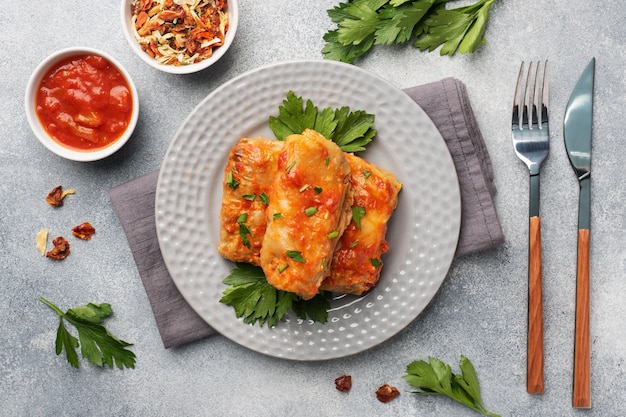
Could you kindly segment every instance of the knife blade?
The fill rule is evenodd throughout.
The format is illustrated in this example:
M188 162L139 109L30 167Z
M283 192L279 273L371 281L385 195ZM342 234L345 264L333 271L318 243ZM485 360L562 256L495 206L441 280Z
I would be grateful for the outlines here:
M590 299L589 295L590 281L589 255L590 237L591 168L591 157L594 83L595 71L595 58L593 58L582 73L574 88L566 107L563 130L565 145L570 162L579 181L580 190L579 195L577 261L574 362L572 406L576 408L591 408L590 367Z

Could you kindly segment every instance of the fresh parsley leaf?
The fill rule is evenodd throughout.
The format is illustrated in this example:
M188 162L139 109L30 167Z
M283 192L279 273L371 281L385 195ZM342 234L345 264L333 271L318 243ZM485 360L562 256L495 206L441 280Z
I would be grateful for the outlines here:
M441 46L440 54L452 56L457 52L464 53L472 53L482 44L486 42L483 36L491 7L495 0L478 0L469 6L446 9L446 4L452 0L348 0L326 11L337 28L329 30L323 37L325 44L322 50L324 58L350 63L369 52L376 45L396 45L411 42L417 48L431 52Z
M461 375L452 373L450 366L435 358L430 357L428 362L421 360L412 362L408 365L406 370L407 374L403 378L412 386L420 390L412 392L421 395L427 395L438 394L446 396L484 415L495 417L500 417L499 415L492 413L487 410L482 402L479 382L474 368L470 360L461 355L460 363Z
M75 368L80 367L76 348L80 347L82 356L95 365L102 367L106 364L111 368L115 365L120 369L127 368L134 368L136 359L135 354L126 348L133 345L112 335L102 324L103 320L112 314L112 308L108 303L98 304L90 303L84 306L72 308L65 313L52 303L41 296L40 300L59 315L59 325L55 345L55 351L58 356L65 349L67 361ZM73 325L78 333L78 338L74 337L65 327L65 321Z
M303 300L293 293L276 289L268 283L261 267L243 263L237 263L236 266L222 282L228 286L224 291L220 302L233 307L237 317L243 317L243 321L248 324L258 324L262 326L266 323L268 327L274 327L289 310L293 310L299 318L309 317L313 321L326 322L329 305L328 300L324 303L319 297L325 300L325 296L319 295L310 300Z
M329 300L330 294L326 292L321 292L309 300L304 300L299 298L292 304L292 309L300 319L306 320L309 319L315 322L326 323L328 318L328 310L330 307Z
M269 126L279 140L285 140L287 136L296 133L300 134L307 128L314 128L317 115L317 109L310 100L306 100L305 106L303 108L303 98L295 95L294 91L289 91L286 97L283 101L283 105L279 107L279 117L269 116Z
M495 0L481 0L472 5L450 10L439 10L425 20L425 24L428 28L426 33L415 41L413 45L420 49L432 51L441 46L440 54L452 56L457 52L466 53L474 52L481 44L486 42L483 36L484 31L491 7Z
M349 107L334 109L327 107L319 111L317 107L309 100L304 101L302 97L296 96L294 92L290 90L279 109L279 116L269 116L269 126L278 140L285 140L288 135L301 133L308 128L316 131L326 138L333 141L345 152L357 152L365 150L365 146L373 139L376 134L374 127L374 116L361 110L351 112Z

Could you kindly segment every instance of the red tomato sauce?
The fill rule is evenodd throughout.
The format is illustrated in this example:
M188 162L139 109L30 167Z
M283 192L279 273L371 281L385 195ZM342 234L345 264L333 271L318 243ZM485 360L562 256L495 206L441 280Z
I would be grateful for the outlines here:
M130 123L132 110L132 94L128 83L118 69L105 58L95 55L78 55L66 59L55 65L44 77L37 92L36 103L36 113L44 128L56 142L68 148L81 151L95 151L107 147L120 138Z

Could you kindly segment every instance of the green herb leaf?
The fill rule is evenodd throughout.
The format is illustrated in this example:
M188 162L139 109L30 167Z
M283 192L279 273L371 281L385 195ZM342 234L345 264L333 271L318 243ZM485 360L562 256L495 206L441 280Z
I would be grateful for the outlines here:
M227 175L225 183L228 186L233 190L237 188L239 186L240 182L235 179L231 171Z
M251 248L251 244L249 239L248 236L252 236L252 232L251 231L247 225L243 223L239 223L239 234L242 240L243 245L249 249Z
M403 378L412 386L420 390L413 392L414 394L427 395L438 394L446 396L484 415L495 417L500 417L499 415L489 412L485 407L482 402L479 383L475 370L471 362L465 357L461 355L460 365L461 375L452 373L450 366L435 358L430 357L428 362L421 360L412 362L408 365L406 370L407 374Z
M305 215L308 217L310 217L314 215L318 212L318 209L315 207L309 207L305 209Z
M59 315L59 325L55 345L55 349L57 356L65 349L67 361L74 367L78 369L79 363L76 348L80 347L82 356L94 364L101 367L107 364L111 369L115 364L119 369L128 368L134 368L136 359L135 354L126 348L133 345L112 335L102 324L103 320L113 313L112 308L108 303L98 304L91 303L84 306L72 308L65 313L52 303L41 296L40 300ZM78 333L78 339L68 332L64 324L65 321L73 325Z
M266 323L268 327L274 327L289 310L293 310L301 318L309 317L311 320L323 322L327 321L327 312L329 307L328 300L325 304L319 300L319 294L311 300L304 301L294 294L289 292L278 290L268 283L261 268L253 265L238 262L236 266L222 282L228 286L224 291L220 302L233 307L238 318L242 317L244 322L248 324L258 324L262 326Z
M330 307L329 299L331 294L326 292L321 292L309 300L303 300L299 298L292 304L292 309L298 317L304 320L309 319L315 322L326 323L328 318L328 310Z
M495 0L478 0L469 6L446 9L446 4L453 0L348 0L326 11L337 28L329 30L323 37L325 44L322 50L323 58L351 63L367 53L376 45L396 45L411 42L416 47L430 52L441 46L441 55L454 55L457 51L464 54L473 52L486 41L483 36L491 7Z
M287 252L286 250L286 255L292 259L297 262L305 263L306 261L303 257L301 251L289 250Z
M262 204L269 204L269 196L264 192L262 192L259 196L259 198Z
M366 215L366 209L363 207L359 206L356 206L352 207L352 219L354 222L358 230L361 230L361 222L362 218Z
M237 217L237 222L239 226L239 234L242 240L243 245L249 249L250 249L251 245L248 235L253 236L252 232L249 228L245 223L248 217L247 213L242 213Z
M348 106L335 109L328 107L318 111L317 107L309 100L304 101L302 97L296 96L293 91L289 91L283 101L283 105L279 107L279 116L270 116L269 125L278 140L285 140L290 134L300 134L307 128L315 130L326 138L333 141L345 152L357 152L365 150L365 146L373 139L376 133L374 127L374 116L361 110L351 112ZM294 166L290 164L287 169L287 173Z
M441 9L427 18L424 23L427 28L426 33L412 44L422 50L432 51L441 46L440 54L452 56L457 52L466 53L474 52L481 44L486 42L483 35L490 9L495 0L481 0L472 5L450 10Z

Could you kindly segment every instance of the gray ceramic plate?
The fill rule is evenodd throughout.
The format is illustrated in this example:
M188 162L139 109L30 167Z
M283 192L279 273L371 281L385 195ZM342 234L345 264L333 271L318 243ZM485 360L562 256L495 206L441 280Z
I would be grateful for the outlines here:
M358 353L387 340L414 320L432 300L446 276L456 248L460 226L460 194L456 172L449 152L440 134L424 111L404 93L384 80L358 67L332 61L314 60L286 62L262 67L230 80L206 97L183 122L167 152L160 173L156 197L156 225L160 247L168 269L179 290L195 311L211 326L223 335L248 348L268 355L297 360L324 360ZM343 296L332 300L328 323L322 324L303 321L290 314L274 328L247 325L237 318L232 308L218 302L226 285L221 282L235 264L221 258L217 252L223 169L230 149L241 137L273 136L267 125L269 116L276 114L289 89L321 108L347 106L374 114L378 134L362 157L392 171L403 184L398 207L391 220L387 236L390 246L389 252L383 256L384 268L379 284L363 297Z

